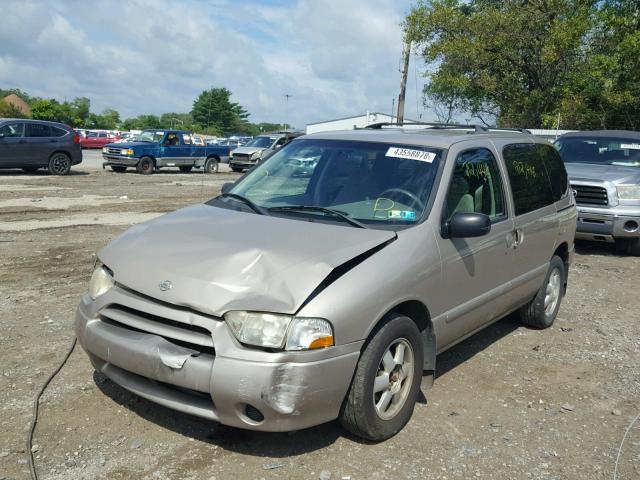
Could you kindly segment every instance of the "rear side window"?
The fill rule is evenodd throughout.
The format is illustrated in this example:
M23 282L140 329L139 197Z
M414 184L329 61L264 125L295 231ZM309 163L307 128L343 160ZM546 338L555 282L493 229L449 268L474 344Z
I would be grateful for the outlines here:
M568 185L569 187L567 173L561 158L557 150L550 145L540 144L536 145L539 154L547 171L551 186L554 201L557 201L567 196L569 191Z
M64 130L56 127L51 127L52 135L54 137L61 137L67 134L67 131Z
M447 196L447 209L449 216L458 213L482 213L488 215L494 222L506 217L504 203L503 186L496 160L492 153L484 147L463 152L457 157L451 182Z
M27 124L27 132L26 137L51 137L51 129L48 125L33 123L29 123L31 124Z
M20 122L21 123L10 123L0 126L0 134L6 138L11 137L22 137L24 130L24 124Z
M552 190L546 170L536 144L512 144L504 147L503 154L511 185L516 215L521 215L544 207L554 202Z

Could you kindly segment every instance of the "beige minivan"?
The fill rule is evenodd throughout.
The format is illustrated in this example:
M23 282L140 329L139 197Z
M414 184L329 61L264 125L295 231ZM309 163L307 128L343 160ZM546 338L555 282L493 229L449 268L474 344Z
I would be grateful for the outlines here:
M576 228L576 210L563 163L553 146L527 133L471 127L419 129L372 129L319 133L295 139L208 202L185 208L131 228L102 250L86 294L81 298L74 329L95 368L119 385L158 404L235 427L267 431L297 430L337 419L352 433L373 440L388 439L410 420L423 377L425 387L434 379L438 354L511 312L518 311L525 325L544 329L553 323L565 293Z

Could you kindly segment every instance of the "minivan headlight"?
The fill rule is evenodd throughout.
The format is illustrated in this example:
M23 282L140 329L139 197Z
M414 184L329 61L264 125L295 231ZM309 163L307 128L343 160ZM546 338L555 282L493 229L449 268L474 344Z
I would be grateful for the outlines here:
M306 350L322 348L334 345L333 330L331 325L326 319L312 318L301 318L280 314L264 312L232 311L225 314L224 318L236 338L242 343L248 345L269 348L291 350Z
M629 185L616 185L617 194L619 199L640 200L640 185L629 184Z
M111 270L100 263L98 263L91 277L89 284L89 294L94 301L113 287L115 283Z

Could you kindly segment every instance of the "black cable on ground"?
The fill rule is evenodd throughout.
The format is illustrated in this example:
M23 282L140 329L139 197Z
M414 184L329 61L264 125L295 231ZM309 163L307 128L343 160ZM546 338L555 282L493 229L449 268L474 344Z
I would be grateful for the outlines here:
M66 363L76 346L77 338L74 336L73 340L69 348L62 361L47 379L37 394L34 400L31 424L27 439L27 452L29 456L29 466L32 480L38 480L37 473L35 467L32 446L33 436L37 422L38 416L39 402L42 395L49 384Z

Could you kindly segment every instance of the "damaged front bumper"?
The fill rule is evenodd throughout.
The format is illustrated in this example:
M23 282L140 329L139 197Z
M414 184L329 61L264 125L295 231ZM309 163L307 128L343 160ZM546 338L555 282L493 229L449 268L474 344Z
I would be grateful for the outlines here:
M337 418L357 363L362 342L305 352L270 352L246 348L239 344L224 321L184 308L153 300L117 286L94 301L86 294L78 307L75 324L75 334L96 368L116 383L138 395L170 408L236 427L266 431L290 431L317 425Z

